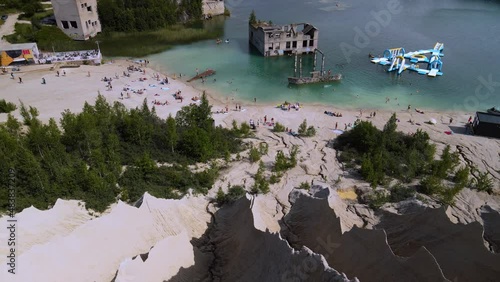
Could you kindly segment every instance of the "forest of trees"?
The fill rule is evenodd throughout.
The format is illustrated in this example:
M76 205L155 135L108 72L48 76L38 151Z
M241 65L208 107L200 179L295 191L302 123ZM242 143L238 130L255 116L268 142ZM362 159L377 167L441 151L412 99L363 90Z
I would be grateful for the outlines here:
M40 0L0 0L0 5L3 5L3 8L8 9L13 9L18 10L23 12L26 17L32 17L35 13L43 10L43 7Z
M139 199L146 190L156 197L177 198L185 194L190 187L197 193L205 193L213 185L219 169L216 164L208 164L209 169L193 172L187 165L199 162L208 162L215 158L226 158L231 153L239 152L243 147L236 131L214 126L209 102L204 95L200 105L185 106L177 114L175 118L170 116L165 120L158 118L154 110L149 109L145 100L143 106L129 111L120 103L109 104L103 96L99 95L94 105L85 104L82 112L78 114L64 111L59 126L53 118L46 125L39 120L37 109L22 105L20 109L24 121L21 122L9 115L8 121L0 126L0 154L2 158L0 165L0 173L5 180L10 168L14 169L16 180L15 190L16 212L32 205L43 210L54 204L57 198L82 200L86 202L86 207L99 211L103 211L120 196L122 200L133 202ZM8 192L7 181L1 181L0 196L0 211L8 208ZM164 166L156 166L157 162L173 164Z
M185 19L194 20L202 19L202 0L181 0L179 4L177 0L145 0L141 1L133 0L98 0L98 11L102 26L107 30L112 31L137 31L154 30L167 27L175 24Z

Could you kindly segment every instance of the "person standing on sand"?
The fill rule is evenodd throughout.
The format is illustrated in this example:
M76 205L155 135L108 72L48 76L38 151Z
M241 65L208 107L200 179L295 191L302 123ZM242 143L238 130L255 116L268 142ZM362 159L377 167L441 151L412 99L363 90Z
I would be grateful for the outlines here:
M56 71L56 76L59 77L60 76L60 72L58 71Z
M453 121L453 120L452 116L449 121L450 126L451 125Z
M66 73L64 69L63 72L63 76L66 76Z
M13 72L11 72L11 79L15 79Z
M42 77L42 84L46 84L46 82L45 78Z
M338 127L338 122L336 122L335 127L336 130Z
M22 84L23 82L21 77L19 77L19 83Z

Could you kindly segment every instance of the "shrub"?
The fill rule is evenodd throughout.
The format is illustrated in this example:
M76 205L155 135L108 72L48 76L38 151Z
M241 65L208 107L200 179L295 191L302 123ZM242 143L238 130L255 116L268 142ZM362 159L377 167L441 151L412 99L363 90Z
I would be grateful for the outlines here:
M8 102L4 99L1 99L0 102L0 113L9 113L17 109L17 107L14 103Z
M281 176L282 175L278 174L273 173L270 178L269 180L270 184L274 184L277 183L281 180Z
M426 176L420 183L420 188L421 188L420 192L427 195L432 195L440 193L445 190L442 184L441 179L435 176Z
M299 125L298 132L299 136L304 137L311 137L315 135L316 133L316 129L312 126L307 127L307 121L305 118L304 121Z
M302 182L299 186L298 188L300 189L309 190L311 187L309 183L307 182Z
M493 184L493 180L490 178L489 177L489 173L487 172L479 172L478 170L478 175L475 179L475 183L474 188L478 190L479 191L484 191L488 193L492 193Z
M416 194L415 190L408 187L402 186L404 185L400 183L396 183L390 190L391 194L390 195L390 202L399 202L405 200L409 198L413 198Z
M433 175L442 179L446 178L448 176L449 172L453 170L459 163L459 157L458 152L450 153L450 147L448 144L443 151L442 155L441 156L441 160L438 160L433 163L432 168L432 175Z
M262 155L267 155L268 153L268 148L269 148L267 143L263 142L262 141L259 145L259 153Z
M374 191L374 194L368 199L369 203L368 204L370 208L374 209L378 209L390 200L390 197L386 195L381 191Z
M254 185L252 189L252 193L261 193L265 194L269 192L269 184L266 179L264 175L265 168L264 163L260 161L258 170L257 172L254 176L254 181L255 181Z
M261 159L261 155L258 149L253 146L250 148L249 157L249 161L253 163Z
M460 187L463 188L470 184L469 177L470 171L468 167L463 167L459 169L458 169L454 176L453 180L455 183L456 187Z
M284 125L283 125L278 122L276 122L273 129L273 132L285 132L285 128L286 129Z

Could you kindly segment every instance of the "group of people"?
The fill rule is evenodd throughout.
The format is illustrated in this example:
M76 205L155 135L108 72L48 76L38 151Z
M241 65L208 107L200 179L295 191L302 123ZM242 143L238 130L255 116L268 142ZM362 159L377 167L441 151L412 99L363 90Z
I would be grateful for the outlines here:
M177 90L179 91L176 91L173 95L176 100L180 100L181 104L184 98L181 94L181 90Z
M299 102L293 104L286 101L284 102L286 103L281 104L280 107L283 110L291 111L289 110L294 109L297 111L300 109L300 103L297 103Z
M84 51L63 52L51 53L44 54L42 53L38 55L38 61L40 64L56 62L73 61L80 61L93 60L98 59L99 54L99 50L86 50Z
M165 106L163 105L168 105L169 103L166 99L164 103L163 101L163 103L155 99L155 100L151 102L155 105L160 105Z
M338 112L336 112L324 111L324 113L330 116L338 117L342 117L342 113Z

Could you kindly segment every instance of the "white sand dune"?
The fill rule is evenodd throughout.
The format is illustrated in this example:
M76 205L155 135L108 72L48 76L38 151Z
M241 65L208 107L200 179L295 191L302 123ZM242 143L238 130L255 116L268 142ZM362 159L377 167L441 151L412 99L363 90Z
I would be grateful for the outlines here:
M72 232L78 227L89 221L92 218L89 213L79 201L58 199L55 204L51 209L43 211L39 210L32 206L24 210L15 216L17 220L17 237L21 240L17 246L17 256L22 255L25 251L29 250L32 246L44 244L56 239L66 236ZM5 244L0 244L0 264L4 265L8 251L8 246ZM0 242L6 242L7 234L3 227L0 231ZM9 217L5 216L0 219L0 226L7 226L7 221Z
M36 245L18 257L19 264L17 273L12 281L111 281L115 275L120 263L139 254L146 253L161 240L184 232L189 238L201 236L210 220L210 215L203 210L207 203L203 198L192 197L179 200L164 200L155 198L146 193L140 209L120 202L107 214L101 217L90 221L80 226L67 236L54 238L46 244ZM6 274L5 263L0 268L0 273Z
M148 254L144 262L141 255L126 260L121 263L115 282L121 282L164 281L169 279L177 273L181 267L185 268L194 265L194 258L193 247L186 232L184 232L177 235L168 237L162 240L155 245Z

